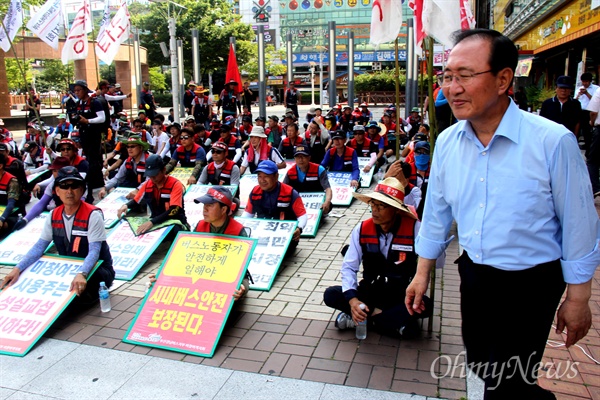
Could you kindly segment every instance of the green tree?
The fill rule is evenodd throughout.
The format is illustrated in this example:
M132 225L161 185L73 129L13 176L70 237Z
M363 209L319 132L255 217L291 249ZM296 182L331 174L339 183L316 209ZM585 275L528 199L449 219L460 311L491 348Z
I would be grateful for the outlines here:
M157 91L163 91L167 89L166 78L162 71L161 67L150 67L149 70L149 75L150 83L152 90Z
M255 35L250 25L240 22L239 15L232 14L230 4L223 0L181 0L177 2L188 9L181 9L170 4L170 13L175 16L176 24L176 37L183 41L184 61L184 75L190 77L193 71L191 41L191 28L199 29L199 47L201 74L213 73L218 70L225 71L229 49L229 37L234 36L236 40L236 53L238 65L243 65L248 61L252 48L257 45L251 42ZM139 30L141 44L148 49L148 58L150 66L158 66L170 63L169 59L164 57L158 43L163 42L168 46L169 40L168 22L167 18L168 14L167 8L169 3L152 3L149 7L143 8L136 5L132 12L132 25Z
M104 64L100 65L99 69L100 79L105 80L106 80L110 83L116 83L116 67L114 63L110 65Z
M395 71L391 69L371 73L363 74L355 77L355 88L357 92L372 91L395 91ZM401 89L405 87L406 81L406 75L404 70L401 70L399 75L400 87Z
M265 49L265 71L267 71L269 75L285 75L287 71L287 66L279 61L284 59L286 55L283 48L276 51L274 45L267 45ZM247 63L240 67L245 72L250 80L254 80L258 79L258 54L257 45L251 49L250 58ZM276 59L280 62L275 63Z
M7 78L8 87L10 91L20 91L24 90L27 86L31 84L33 75L32 72L31 63L35 60L29 59L25 60L25 61L21 59L17 60L12 58L5 58L5 64L6 68ZM24 83L23 76L21 70L18 66L17 63L21 64L21 68L24 68L26 72L26 77L27 81Z
M52 90L61 91L65 90L74 79L74 65L73 61L65 65L62 64L61 60L47 59L44 62L44 68L40 74L36 77L36 86L39 91L45 91Z

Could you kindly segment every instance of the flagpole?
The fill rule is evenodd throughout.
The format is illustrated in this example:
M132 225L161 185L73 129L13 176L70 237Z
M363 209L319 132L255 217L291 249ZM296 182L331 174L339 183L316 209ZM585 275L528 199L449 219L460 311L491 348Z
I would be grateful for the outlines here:
M25 86L27 93L27 97L31 98L30 92L27 88L27 84L26 71L19 62L18 56L12 40L9 35L3 20L0 21L2 28L6 34L6 38L8 39L10 46L13 51L17 65L19 69L23 76ZM40 112L34 107L33 109L41 129L42 135L44 142L45 147L47 147L46 140L46 133L42 124L40 123L41 119ZM19 28L21 30L22 28L22 24ZM25 63L25 57L24 60Z
M99 86L100 78L98 64L96 49L96 45L95 30L93 20L93 15L92 6L90 0L90 15L92 30L92 42L94 58L95 67L97 83L97 90L101 88ZM102 142L102 146L104 150L104 154L102 156L103 161L107 155L106 142L106 135L109 133L104 131L101 137ZM105 119L109 120L111 115L105 115ZM104 0L107 1L109 0ZM87 36L86 39L87 41Z
M129 64L130 71L131 73L132 60L131 62L133 50L133 35L134 35L132 31L130 31L129 44ZM130 100L130 112L129 117L127 121L129 125L129 118L132 118L133 114L133 97L131 97ZM136 90L136 100L139 102L137 90L137 87ZM133 84L131 88L131 93L133 93ZM130 84L134 83L130 79ZM133 64L135 69L135 65L135 60Z
M400 96L399 73L398 48L398 39L396 36L395 43L395 79L396 101L396 130L394 133L396 136L396 160L400 160L400 154L399 147L400 137L399 133L400 125L399 117L400 109Z

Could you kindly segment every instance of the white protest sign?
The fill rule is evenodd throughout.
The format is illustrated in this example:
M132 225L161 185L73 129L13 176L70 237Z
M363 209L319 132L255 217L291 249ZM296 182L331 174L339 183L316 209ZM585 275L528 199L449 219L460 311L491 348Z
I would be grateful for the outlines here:
M21 273L16 283L0 292L0 354L24 356L51 325L75 296L75 292L69 292L71 283L83 264L83 259L53 255L44 255L30 267Z
M50 213L43 213L32 220L28 222L26 226L19 230L13 232L0 243L0 265L17 265L18 263L40 238L43 228L47 218L50 218Z
M358 157L358 161L360 173L360 186L363 187L370 187L371 184L374 171L374 167L369 170L370 171L366 173L363 171L365 167L369 163L370 159L369 157Z
M240 194L240 208L242 209L246 208L249 198L251 192L254 187L258 185L258 176L255 174L245 174L241 177L239 186Z
M332 205L343 206L349 206L353 198L352 194L354 191L350 184L352 179L351 178L351 172L333 172L329 171L328 176L333 194L332 201Z
M104 218L105 224L105 228L109 229L115 225L119 220L117 216L117 212L121 207L123 205L127 203L128 201L125 196L135 189L133 188L129 188L119 187L121 188L116 188L97 204L95 205L102 210Z
M167 234L171 230L172 226L166 227L137 236L135 236L127 221L122 220L110 233L107 238L108 243L113 261L113 267L115 271L115 279L124 280L132 280Z
M195 184L188 187L184 196L184 207L187 220L192 230L194 229L199 221L203 219L203 204L194 202L194 200L206 194L213 185L205 185ZM234 197L237 190L237 185L224 185L222 186L230 190Z
M301 237L315 237L318 229L322 214L321 206L325 200L325 193L299 193L303 201L307 214L308 221L302 232Z
M236 218L237 221L251 230L250 237L258 239L257 245L254 250L248 269L253 279L254 283L250 283L250 289L269 291L297 226L297 221L273 220L250 218Z

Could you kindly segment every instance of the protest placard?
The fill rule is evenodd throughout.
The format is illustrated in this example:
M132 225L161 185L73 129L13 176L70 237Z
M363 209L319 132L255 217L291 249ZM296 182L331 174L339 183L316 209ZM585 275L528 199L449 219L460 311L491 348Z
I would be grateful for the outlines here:
M194 168L190 168L176 167L169 175L176 178L177 179L186 187L188 186L188 180L190 177L192 173Z
M157 280L145 298L124 338L124 342L208 357L212 357L233 303L233 293L239 286L246 272L255 243L253 239L202 233L181 233L177 236L165 260L157 274Z
M137 236L132 231L127 221L120 221L120 223L111 231L107 237L107 242L109 246L113 261L113 267L115 271L115 279L131 281L154 251L160 244L173 226L165 227Z
M257 246L253 253L248 269L253 279L254 283L250 283L250 289L268 291L271 287L284 256L290 243L294 232L297 226L297 221L275 220L236 217L236 220L247 228L250 228L250 237L257 239Z
M303 201L307 214L308 221L302 232L301 237L315 237L318 229L322 214L321 206L325 200L325 193L320 192L318 193L299 193Z
M359 168L360 172L360 187L370 187L372 180L374 171L374 167L369 170L370 171L366 173L363 171L365 167L369 163L370 159L369 157L358 157Z
M184 196L184 207L187 220L192 230L194 229L199 221L203 219L203 204L194 202L194 200L207 193L208 189L212 188L212 185L205 185L195 184L188 187ZM237 190L237 185L224 185L222 186L230 190L234 197Z
M38 178L42 176L44 174L50 172L47 170L46 170L34 173L27 175L27 179L28 183L30 183L34 181Z
M124 220L128 222L130 229L134 235L139 236L137 232L140 226L146 222L150 221L150 217L125 217ZM154 225L148 230L145 233L156 231L162 228L166 227L170 227L174 225L179 225L182 229L186 230L188 229L180 220L176 219L169 219L161 223Z
M18 263L40 238L43 228L47 218L50 218L50 213L45 212L41 214L32 220L28 222L26 226L19 230L13 232L0 243L0 265L17 265Z
M95 205L102 210L104 218L105 224L105 228L109 229L113 227L118 221L117 212L121 207L123 205L127 203L128 201L125 196L135 189L133 188L118 187L109 193L106 197Z
M76 295L69 291L72 281L83 265L83 259L54 255L44 255L20 275L16 283L0 292L0 354L23 356L28 352L44 333L60 315ZM100 265L101 260L90 273L91 276L96 268Z
M332 205L343 206L349 206L353 198L351 193L355 190L350 186L351 180L351 172L333 172L329 171L328 176L333 194L332 201Z
M258 185L258 176L255 174L245 174L241 177L239 186L240 196L240 208L242 209L246 208L249 198L251 192L254 187Z

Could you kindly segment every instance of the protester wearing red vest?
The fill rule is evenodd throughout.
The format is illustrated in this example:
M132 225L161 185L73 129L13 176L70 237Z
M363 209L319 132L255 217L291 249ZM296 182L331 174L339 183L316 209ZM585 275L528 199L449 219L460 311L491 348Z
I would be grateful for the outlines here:
M14 210L14 208L20 205L19 199L21 194L21 188L19 183L15 176L14 176L5 170L5 166L7 162L7 158L4 154L0 154L0 205L5 206L5 208L0 218L0 231L7 232L11 230L18 218L14 217L10 217Z
M19 278L20 273L36 262L43 254L49 244L53 241L60 255L84 258L84 262L71 283L69 290L75 292L79 298L78 302L86 305L97 304L99 283L104 281L109 288L113 281L115 274L112 264L112 259L106 239L103 216L101 210L82 201L86 185L83 177L78 173L76 168L68 166L59 170L55 183L55 189L63 204L54 210L51 217L47 219L39 240L5 278L0 288L15 284ZM99 260L103 261L91 277L87 276Z
M351 172L351 186L358 189L360 174L358 163L358 158L355 150L345 145L346 137L345 133L339 129L338 131L332 132L333 148L326 153L321 165L331 171L342 171Z
M342 286L331 286L324 293L324 304L341 311L334 324L341 330L355 327L357 323L367 320L367 327L385 335L407 338L417 336L420 330L417 319L409 314L404 303L404 292L416 271L417 255L414 249L414 242L420 227L420 223L414 214L404 203L404 188L396 178L388 178L378 184L373 193L365 194L352 193L354 197L370 205L372 217L358 224L351 233L350 244L345 255L341 270ZM431 310L431 302L425 298L425 306L418 318L428 316ZM363 279L358 282L358 276L361 261L363 265ZM361 303L366 306L361 310Z
M222 142L215 142L212 146L211 152L213 161L207 165L202 172L198 181L201 184L224 185L239 185L240 177L240 169L233 161L226 158L227 151L227 145Z

